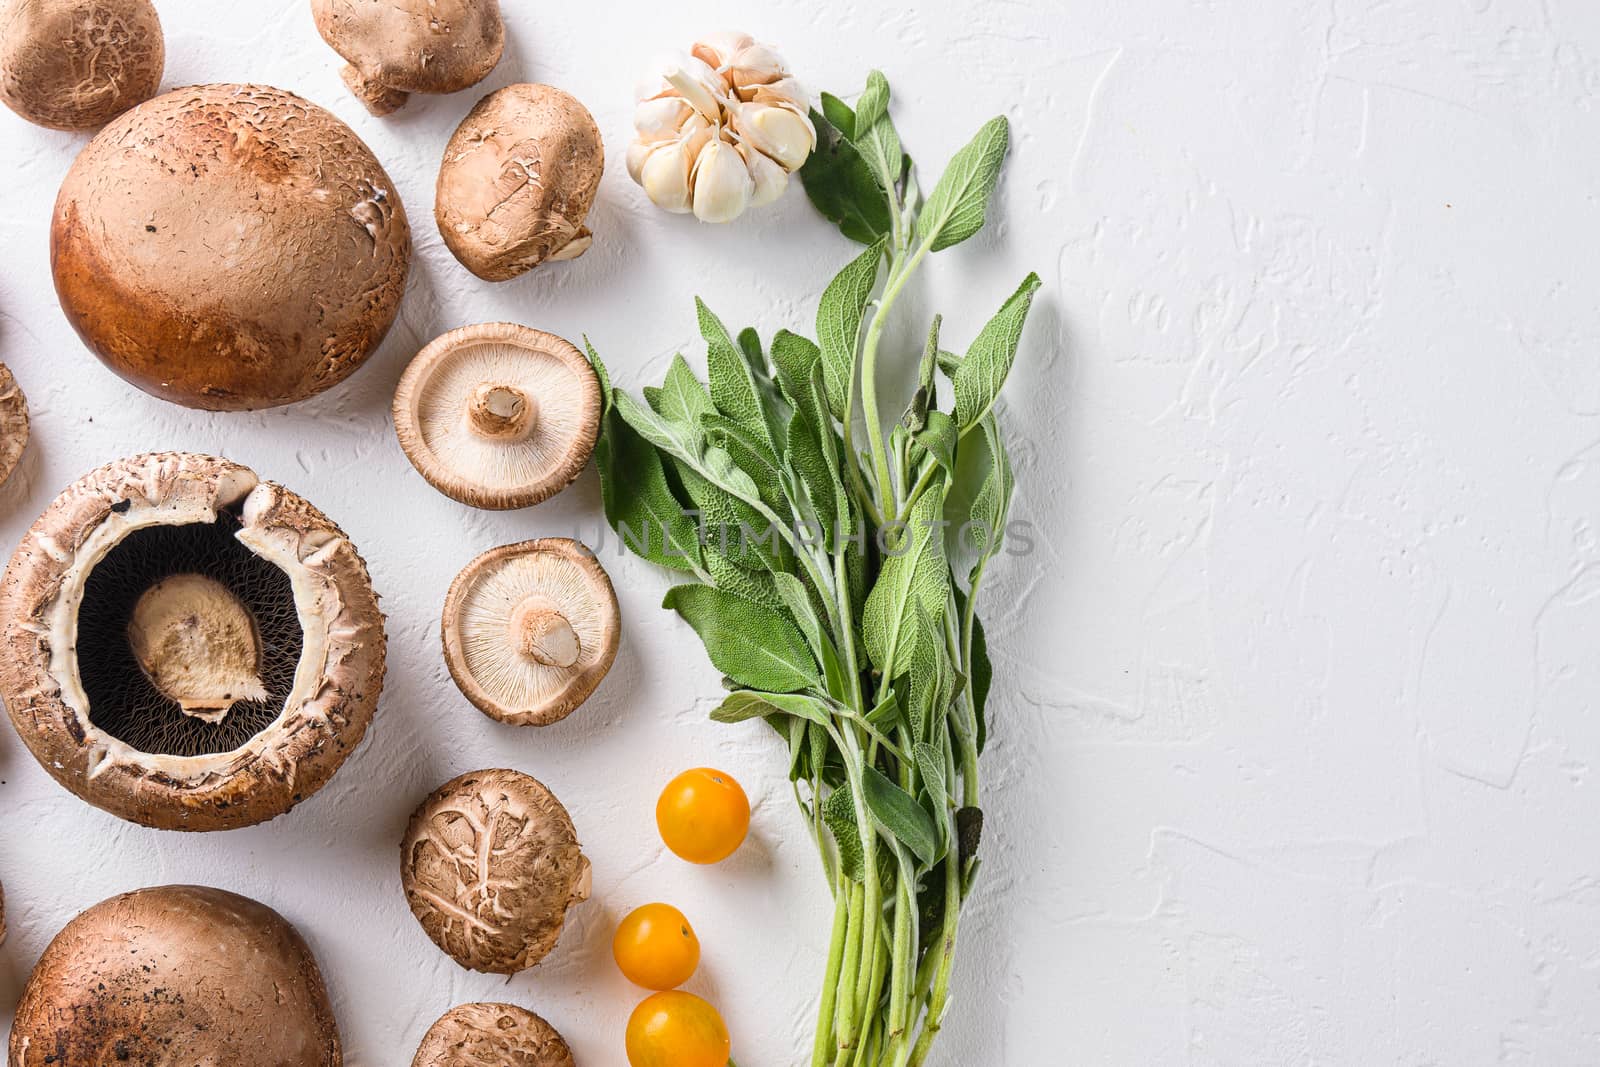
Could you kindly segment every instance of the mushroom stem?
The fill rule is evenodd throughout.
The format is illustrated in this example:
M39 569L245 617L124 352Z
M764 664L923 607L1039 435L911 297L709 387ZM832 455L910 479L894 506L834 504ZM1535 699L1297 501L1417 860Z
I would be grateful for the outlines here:
M475 387L468 404L468 422L473 430L483 436L497 441L508 442L523 440L531 434L536 418L536 403L530 395L518 387L496 383L485 383Z
M529 596L513 610L510 622L512 643L519 653L543 665L565 669L571 667L578 661L581 651L579 638L568 620L550 599L540 596Z
M374 116L382 117L391 114L405 105L409 97L409 93L381 83L369 77L352 64L347 64L341 71L341 76L347 86Z
M199 574L181 574L163 580L150 587L138 600L128 627L128 639L136 661L158 691L178 705L184 713L211 723L220 722L237 702L265 700L269 696L260 678L261 641L253 618L242 602L224 585Z

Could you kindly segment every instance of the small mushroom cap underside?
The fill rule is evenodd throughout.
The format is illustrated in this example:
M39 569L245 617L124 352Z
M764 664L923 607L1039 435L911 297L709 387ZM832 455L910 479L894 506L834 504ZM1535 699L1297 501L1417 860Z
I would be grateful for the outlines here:
M412 912L435 945L464 967L486 973L515 974L540 962L557 945L568 909L589 897L592 876L568 812L540 782L515 770L493 769L464 774L440 787L413 813L402 846L402 883Z
M408 458L430 484L451 498L475 507L503 510L532 506L571 484L589 461L598 435L600 392L593 370L580 351L562 338L515 324L495 323L453 330L426 346L404 373L394 401L395 429Z
M58 194L51 232L52 271L63 309L84 343L112 370L146 392L186 406L217 410L259 409L300 401L342 381L362 365L386 335L399 308L411 255L410 229L399 196L380 163L349 127L327 111L291 93L263 86L210 84L171 91L123 114L83 147Z
M165 886L124 894L91 907L69 922L47 947L24 988L10 1036L9 1063L14 1067L98 1067L103 1064L225 1064L229 1067L342 1067L341 1043L326 986L313 955L297 931L274 910L242 896L197 886Z
M323 38L350 65L343 76L354 92L377 114L387 114L403 104L408 93L444 94L466 89L487 77L502 57L505 33L498 0L311 0L314 19Z
M556 1029L535 1013L514 1005L495 1003L473 1003L459 1006L446 1013L426 1032L411 1067L575 1067L571 1050Z
M227 460L184 452L133 456L93 471L61 494L28 531L0 582L0 695L22 741L46 771L83 800L128 820L162 829L215 830L250 825L278 816L321 788L362 740L381 692L385 649L382 617L363 561L336 525L302 498ZM246 691L252 656L272 699L254 702ZM201 669L167 653L185 650L226 655Z
M574 259L592 244L592 235L584 223L593 204L604 168L604 145L598 128L590 112L568 93L547 85L515 84L487 95L466 117L448 142L438 177L435 212L441 236L458 260L477 276L490 281L504 281L524 273L543 261Z
M15 470L26 448L30 434L30 418L26 399L12 372L5 364L0 363L0 484L4 484Z
M613 664L620 637L620 614L613 587L603 568L586 547L567 538L549 538L494 548L469 564L456 578L448 594L442 620L444 651L453 678L470 701L488 716L513 725L548 725L566 717L592 694Z
M128 638L135 660L160 692L178 704L184 713L214 722L221 721L236 702L268 700L269 694L260 677L261 638L248 608L233 592L213 578L195 574L178 574L153 584L137 601L128 628Z
M150 0L6 0L0 7L0 100L26 120L45 127L74 131L96 128L157 93L164 68L164 39L158 16Z

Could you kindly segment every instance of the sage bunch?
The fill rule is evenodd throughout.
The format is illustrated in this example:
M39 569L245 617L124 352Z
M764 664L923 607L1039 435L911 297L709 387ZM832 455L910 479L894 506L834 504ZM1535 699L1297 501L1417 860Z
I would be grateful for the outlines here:
M819 848L835 906L811 1059L813 1067L925 1064L953 999L951 980L963 904L974 890L983 825L980 758L987 737L991 669L977 607L986 574L1004 542L1015 481L994 406L1013 363L1039 278L1028 276L960 354L947 348L936 316L919 353L890 346L886 329L910 280L930 256L967 240L982 229L1008 146L1008 122L993 118L957 153L925 197L889 114L889 83L875 71L854 107L828 93L810 117L820 138L800 176L815 207L864 249L821 294L814 339L781 330L766 345L752 328L732 334L702 301L697 304L709 375L702 382L680 354L642 400L614 387L591 347L606 401L597 456L606 518L633 551L685 577L663 600L697 631L729 691L711 717L726 724L762 719L783 739L794 793ZM917 364L917 385L886 420L878 382L881 358Z

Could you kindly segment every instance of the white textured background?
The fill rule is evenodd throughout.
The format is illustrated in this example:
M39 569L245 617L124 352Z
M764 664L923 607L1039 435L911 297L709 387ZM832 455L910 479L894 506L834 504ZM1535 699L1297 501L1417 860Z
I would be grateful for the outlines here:
M700 292L734 325L810 327L819 288L852 251L794 192L776 208L721 230L653 211L623 173L632 80L651 54L711 28L741 25L780 45L808 86L853 94L876 63L892 78L900 126L926 177L992 112L1015 120L1015 150L989 233L934 260L917 310L944 309L950 341L963 343L1029 268L1047 278L1004 413L1019 463L1018 513L1039 527L1037 552L994 568L995 740L987 755L988 863L971 915L944 1064L1585 1065L1600 1062L1600 359L1600 211L1600 7L1587 0L1117 0L873 3L504 3L513 24L507 57L484 88L537 79L570 89L598 116L613 164L592 219L598 243L585 259L497 287L474 280L442 248L430 214L442 143L479 93L418 99L393 119L372 119L345 93L303 1L159 0L170 44L167 84L252 79L299 91L349 120L388 166L411 214L419 253L400 323L369 366L333 393L288 410L225 417L191 413L134 393L84 352L56 307L47 273L47 219L57 184L84 138L36 129L0 112L8 179L0 209L0 352L34 402L36 445L0 498L0 533L9 545L64 484L116 455L163 447L219 451L301 491L340 521L368 558L391 620L389 685L370 738L325 791L272 825L204 838L146 831L88 809L50 782L12 737L0 742L0 859L13 927L0 959L0 1006L8 1010L33 960L72 913L119 890L174 881L207 882L265 899L302 928L329 976L352 1067L398 1067L439 1012L464 999L514 999L551 1018L588 1067L622 1064L620 1030L636 996L609 964L609 929L635 903L665 898L697 922L706 960L693 986L724 1008L744 1067L792 1065L807 1034L828 916L820 876L767 734L705 722L718 682L690 631L656 608L666 577L607 550L628 623L619 663L597 697L566 723L540 732L496 726L460 699L440 663L435 619L450 577L479 550L531 535L598 532L595 479L528 513L477 514L433 494L393 442L387 398L409 354L446 327L503 317L595 341L625 385L650 382L694 335L691 296ZM397 843L412 805L454 773L499 763L533 772L565 799L595 866L597 891L548 963L509 982L463 973L427 942L399 895ZM735 772L757 801L754 840L723 867L694 869L662 852L650 811L669 774L703 762Z

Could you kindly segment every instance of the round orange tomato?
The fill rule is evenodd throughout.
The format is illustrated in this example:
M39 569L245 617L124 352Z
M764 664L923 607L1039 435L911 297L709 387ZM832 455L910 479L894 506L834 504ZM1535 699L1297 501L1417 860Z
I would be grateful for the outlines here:
M655 993L640 1003L630 1017L626 1032L626 1051L631 1067L727 1067L731 1053L731 1040L726 1026L717 1010L705 1000L688 993L675 990Z
M661 836L668 848L682 859L699 864L717 863L731 855L746 838L750 821L750 807L745 792L731 776L711 768L697 768L683 773L671 781L661 795L656 808L656 819Z
M700 944L689 922L678 909L664 903L651 903L636 909L621 921L613 938L613 955L620 970L630 981L645 988L659 991L673 989L687 981L695 973L700 957Z

